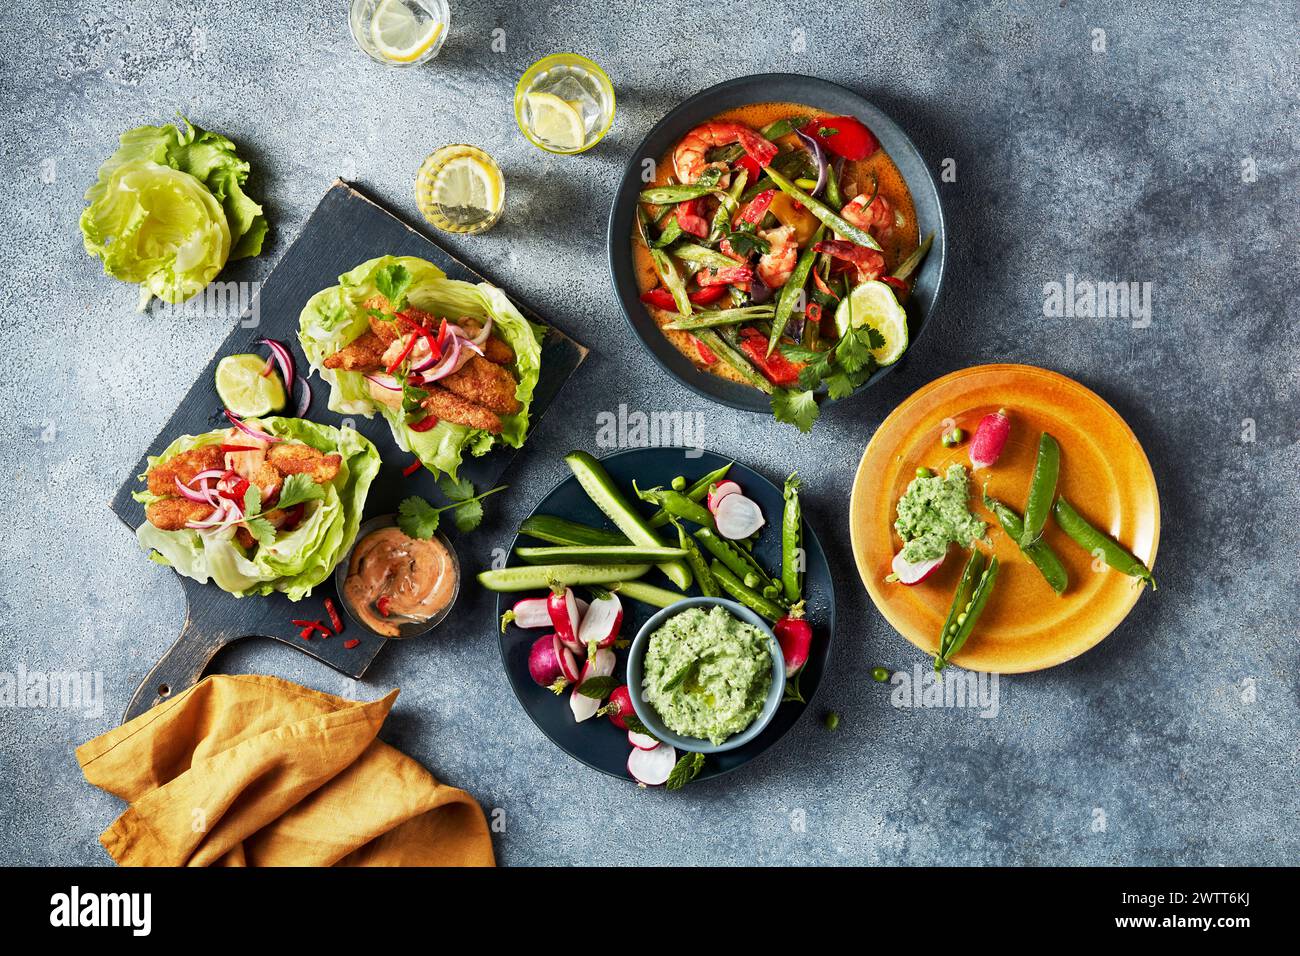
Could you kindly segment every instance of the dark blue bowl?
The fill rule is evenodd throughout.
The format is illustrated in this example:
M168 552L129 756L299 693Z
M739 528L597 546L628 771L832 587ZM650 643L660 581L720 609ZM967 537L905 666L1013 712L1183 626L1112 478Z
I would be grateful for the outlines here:
M656 161L690 129L726 110L751 104L769 102L792 102L835 114L856 116L870 128L905 180L911 194L921 237L934 234L933 245L919 271L907 304L909 343L915 343L930 323L938 299L946 260L946 232L936 184L928 165L906 133L878 108L851 90L821 79L793 74L761 74L726 81L690 97L656 124L633 152L616 193L609 220L607 243L612 282L630 326L662 367L689 388L707 398L735 408L763 412L771 410L768 397L755 388L724 379L697 368L666 339L640 300L631 251L635 226L637 196L643 187L642 173L644 159ZM879 370L858 389L865 389L906 361L906 355L898 362Z

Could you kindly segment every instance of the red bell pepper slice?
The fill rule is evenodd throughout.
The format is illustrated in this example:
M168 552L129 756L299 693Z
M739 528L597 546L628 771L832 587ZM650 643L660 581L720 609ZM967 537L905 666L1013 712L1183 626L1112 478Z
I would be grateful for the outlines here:
M797 384L803 365L789 361L779 350L767 355L768 338L756 329L747 327L741 330L740 346L760 372L774 384L780 387L791 387Z
M701 214L703 198L698 198L678 203L675 209L676 219L682 231L700 238L707 236L709 231L709 224Z
M830 152L851 161L863 160L876 152L879 148L879 142L869 128L852 116L816 117L800 130L806 135L817 138ZM821 130L834 130L835 132L823 135Z
M710 366L716 363L718 359L715 353L702 341L692 335L692 338L698 354L706 366Z
M736 160L735 165L747 173L746 183L751 186L757 183L762 175L762 168L756 160L747 153L744 153Z
M640 297L642 302L664 311L677 312L676 302L670 292L662 287L658 287L643 293ZM724 283L719 285L711 285L689 294L688 298L693 304L704 306L712 304L722 298L726 291Z
M757 227L762 221L776 194L776 189L769 189L755 196L737 216L733 225L743 222L751 224Z

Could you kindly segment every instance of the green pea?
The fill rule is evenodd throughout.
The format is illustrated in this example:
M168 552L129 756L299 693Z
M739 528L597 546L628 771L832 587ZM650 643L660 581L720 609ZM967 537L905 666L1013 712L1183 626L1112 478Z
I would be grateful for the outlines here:
M824 716L824 724L828 730L834 731L838 728L840 721L840 715L836 711L831 711Z
M934 476L934 472L930 469L926 467L917 467L915 474L917 478L928 478Z
M756 573L750 572L745 575L743 581L746 586L750 588L755 588L760 584L760 579Z
M671 487L675 490L680 492L686 489L687 485L687 479L683 476L676 476L671 483Z
M888 681L890 677L890 672L887 668L878 666L872 669L871 674L874 681L883 683Z
M946 447L954 447L966 439L966 433L961 427L955 427L944 434L941 439L942 444Z

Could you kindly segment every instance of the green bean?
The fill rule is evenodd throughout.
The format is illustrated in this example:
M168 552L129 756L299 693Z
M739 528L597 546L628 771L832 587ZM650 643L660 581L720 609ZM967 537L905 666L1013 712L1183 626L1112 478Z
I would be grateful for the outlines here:
M677 218L673 215L663 229L658 239L654 240L651 244L651 248L661 249L670 245L682 236L683 231Z
M773 622L780 620L786 613L786 608L745 585L732 571L719 560L714 560L710 568L718 584L733 598Z
M728 473L733 463L729 463L699 478L683 492L691 500L697 502L702 501L707 495L711 486L721 481ZM671 518L665 510L661 508L650 519L650 526L656 528L668 524Z
M1030 486L1024 518L1024 528L1019 542L1022 549L1027 549L1041 537L1049 511L1056 496L1055 492L1059 474L1060 454L1059 444L1049 433L1045 432L1040 436L1037 458Z
M641 490L633 480L634 491L641 500L657 505L671 515L691 521L702 526L712 528L714 524L713 515L703 506L680 492L671 489L655 488Z
M688 317L692 315L693 307L688 295L685 284L670 256L661 250L651 247L649 251L656 270L663 284L672 295L680 316Z
M721 595L717 583L694 538L690 536L677 518L670 515L669 519L677 530L680 547L686 551L686 560L693 572L695 580L703 595L712 597Z
M818 228L809 244L801 254L790 277L781 289L769 339L767 354L769 357L776 347L796 302L801 296L808 279L808 275L816 255L815 247L825 233L825 225Z
M825 190L827 203L834 209L841 209L844 204L840 190L839 178L840 172L832 162L829 166Z
M782 524L782 551L781 580L784 597L793 606L800 601L802 590L803 567L805 559L803 548L803 524L799 492L801 482L796 472L791 474L785 483L783 491L784 504Z
M957 627L945 655L936 656L934 664L935 670L941 670L961 649L973 630L988 601L996 580L999 564L997 557L992 557L979 579L970 599L965 606L965 610L959 613Z
M1028 548L1021 548L1022 552L1032 562L1055 592L1059 595L1065 591L1068 585L1068 573L1059 558L1046 540L1041 538ZM986 494L984 498L984 504L997 518L1003 530L1011 540L1018 543L1023 534L1024 526L1021 517L1005 503Z
M742 169L735 177L731 185L724 195L728 198L724 201L720 201L718 208L715 213L706 242L716 243L730 230L731 220L738 206L739 198L743 193L748 177L748 172Z
M678 244L668 249L668 254L685 262L700 266L704 266L717 269L738 267L742 263L718 251L691 241L685 241Z
M977 548L973 548L961 576L948 614L939 637L939 649L938 658L942 659L947 656L948 649L960 625L958 620L959 616L964 614L985 566L985 555Z
M652 187L642 191L639 196L639 203L657 205L674 204L699 198L711 194L721 192L715 183L709 184L694 183L696 184L681 184Z
M742 353L713 329L708 328L697 330L694 335L724 362L744 378L747 383L770 395L773 391L773 386L762 374L758 372Z
M1060 497L1052 510L1058 524L1070 538L1091 554L1099 552L1108 565L1112 568L1151 585L1154 591L1158 588L1151 570L1134 555L1117 542L1094 527L1076 511L1064 497Z
M697 310L692 317L684 319L679 318L663 326L669 329L685 331L754 322L772 318L776 310L770 305L761 305L738 308L715 310Z
M767 176L763 175L741 195L740 199L741 203L747 203L765 191L776 188L775 183Z
M934 236L930 233L912 254L908 256L893 272L893 277L902 280L907 279L920 264L930 250Z
M770 166L766 173L780 189L799 202L827 227L855 243L877 251L882 251L880 245L869 233L845 220L835 211L800 189Z
M760 131L763 136L770 140L775 140L792 133L795 129L807 124L811 118L804 116L798 116L777 120Z

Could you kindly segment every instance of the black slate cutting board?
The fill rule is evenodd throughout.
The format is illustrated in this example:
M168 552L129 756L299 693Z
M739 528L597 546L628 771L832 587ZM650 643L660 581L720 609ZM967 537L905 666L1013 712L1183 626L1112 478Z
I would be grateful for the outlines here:
M343 181L336 181L261 287L252 312L260 317L256 329L239 324L197 377L193 386L117 493L110 507L132 531L144 521L144 509L130 495L144 486L136 477L147 469L147 456L158 454L179 434L197 434L227 425L214 385L215 364L228 354L266 351L255 343L262 337L278 339L290 348L300 375L308 367L297 341L298 318L303 305L317 291L336 284L338 277L366 260L386 254L418 256L434 263L452 278L478 282L486 280L415 229ZM187 612L180 636L142 681L124 716L124 722L198 681L214 655L228 644L249 637L269 638L289 645L354 678L361 678L386 641L365 631L347 618L331 576L302 601L292 602L283 595L237 598L211 583L204 585L177 575L186 595ZM363 518L394 512L400 499L416 493L436 502L443 499L432 476L424 469L408 479L401 472L414 458L396 446L384 418L348 418L378 449L384 462L369 491ZM506 292L525 317L548 327L542 349L542 369L531 407L530 427L535 427L561 387L586 357L588 350L545 321L507 288ZM482 491L494 485L517 451L501 446L482 458L467 457L459 473ZM291 618L328 620L322 602L331 597L348 625L342 635L303 641ZM318 376L312 376L313 399L303 418L338 426L345 418L327 409L328 389ZM131 559L145 561L144 551L123 544ZM352 638L360 643L351 649L342 646ZM291 415L300 385L289 401Z

